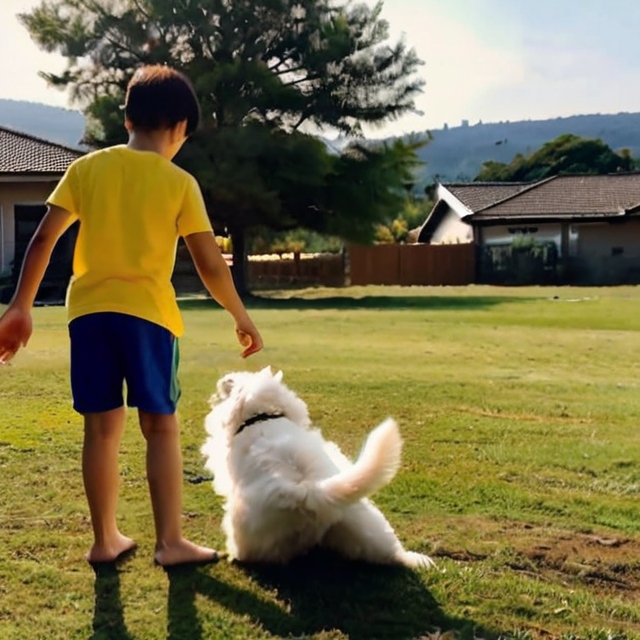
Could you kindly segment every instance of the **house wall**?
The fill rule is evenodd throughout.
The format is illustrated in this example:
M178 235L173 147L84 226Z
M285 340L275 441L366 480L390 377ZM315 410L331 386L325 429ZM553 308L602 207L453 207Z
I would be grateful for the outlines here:
M630 219L623 222L610 224L604 223L583 224L579 226L578 245L578 256L580 277L594 284L635 284L640 283L640 219Z
M51 193L57 182L57 179L33 182L0 182L0 276L5 276L9 274L15 251L15 240L14 207L20 204L43 204Z
M468 243L473 242L473 229L470 225L461 221L459 215L449 208L434 233L429 244L447 244Z

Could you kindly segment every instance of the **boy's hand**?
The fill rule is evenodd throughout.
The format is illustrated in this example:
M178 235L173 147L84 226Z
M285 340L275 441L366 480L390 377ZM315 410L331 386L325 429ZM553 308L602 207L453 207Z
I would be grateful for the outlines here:
M0 318L0 364L5 364L11 360L21 346L26 346L31 335L33 326L30 312L14 307L10 306Z
M186 235L184 239L202 281L212 297L231 314L236 323L236 336L243 348L240 356L245 358L263 349L263 341L257 329L249 317L236 289L228 266L218 247L214 234L210 230Z
M250 323L238 323L236 326L236 335L240 344L243 348L241 355L243 359L259 351L263 348L263 341L258 331L254 325Z

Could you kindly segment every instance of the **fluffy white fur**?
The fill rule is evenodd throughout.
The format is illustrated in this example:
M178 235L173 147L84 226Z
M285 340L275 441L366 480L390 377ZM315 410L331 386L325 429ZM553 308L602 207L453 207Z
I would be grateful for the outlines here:
M324 440L320 431L311 427L306 404L282 383L282 372L273 374L269 367L257 373L241 372L229 374L220 379L205 426L208 436L201 450L206 459L205 466L214 475L213 489L225 499L223 525L230 559L251 562L286 562L317 545L330 548L350 558L382 564L399 564L411 567L428 567L434 564L428 556L405 550L386 519L367 497L390 481L399 467L402 442L396 422L389 418L370 433L357 460L353 463L343 455L336 444ZM260 421L238 430L245 421L259 414L281 414L283 416Z

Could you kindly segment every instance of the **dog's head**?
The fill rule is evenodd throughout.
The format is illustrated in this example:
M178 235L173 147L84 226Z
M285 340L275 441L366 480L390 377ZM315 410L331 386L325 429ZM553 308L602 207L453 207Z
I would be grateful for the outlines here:
M212 410L207 421L207 431L216 424L218 427L223 426L229 436L235 435L244 423L254 417L262 414L271 415L281 414L300 426L305 427L309 425L307 405L282 382L283 376L282 371L272 372L271 367L267 367L255 373L246 371L229 373L219 379L216 386L217 392L211 399Z

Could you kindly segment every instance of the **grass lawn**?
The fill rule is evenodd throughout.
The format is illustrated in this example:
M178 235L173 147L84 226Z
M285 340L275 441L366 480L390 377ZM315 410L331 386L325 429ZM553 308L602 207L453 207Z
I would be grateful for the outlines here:
M356 455L367 431L389 414L398 420L406 443L399 476L375 498L408 548L432 554L440 570L426 573L367 566L316 553L285 568L245 567L229 564L167 573L152 565L153 528L145 480L142 438L131 415L121 455L122 486L120 510L122 531L139 540L138 554L119 569L94 572L82 558L92 539L80 474L81 427L69 404L67 339L63 308L36 309L33 341L9 366L0 368L0 640L149 639L192 640L283 638L338 640L469 638L640 638L640 288L367 288L264 293L250 305L268 347L245 364L239 357L229 317L208 300L183 302L187 332L181 343L183 398L180 405L185 463L185 532L196 541L222 547L220 502L213 493L199 454L208 399L219 376L227 371L272 365L283 370L286 382L308 402L313 420L348 453Z

